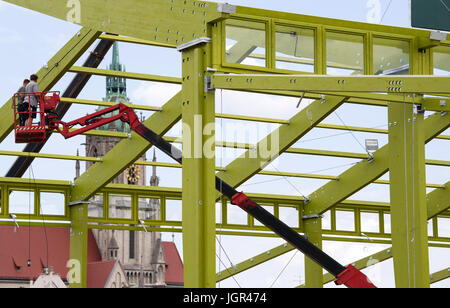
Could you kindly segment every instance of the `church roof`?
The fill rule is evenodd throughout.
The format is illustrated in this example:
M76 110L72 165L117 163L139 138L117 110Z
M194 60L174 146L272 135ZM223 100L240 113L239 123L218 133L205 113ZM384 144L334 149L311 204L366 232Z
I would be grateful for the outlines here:
M0 226L0 280L10 279L27 280L33 280L39 277L43 272L45 267L52 266L55 273L60 275L62 279L67 280L68 268L66 267L67 262L70 258L70 232L69 228L65 228L49 227L50 228L20 226L20 229L13 226ZM110 274L114 267L116 260L103 262L95 239L91 230L89 230L88 237L88 273L87 282L89 288L103 288L108 281ZM183 265L177 249L174 243L162 242L164 255L166 262L166 283L169 285L173 284L178 285L183 284ZM27 267L27 262L30 257L31 261L31 266ZM48 265L47 262L47 243L48 245Z
M166 269L165 278L167 285L184 285L184 276L183 263L179 254L178 250L173 242L162 242L165 259L167 265Z
M93 262L88 264L88 271L87 288L94 288L98 289L101 288L105 288L109 280L114 267L118 264L118 260L109 260L111 261L97 262Z
M21 227L16 229L12 226L0 226L0 279L10 278L13 279L37 279L47 265L47 242L48 244L48 266L53 266L55 273L60 274L62 279L66 279L68 271L66 264L69 259L70 239L70 232L68 228L46 228L46 230L42 227ZM96 262L101 261L101 257L93 235L89 230L88 239L88 262ZM26 266L29 258L31 261L31 267Z

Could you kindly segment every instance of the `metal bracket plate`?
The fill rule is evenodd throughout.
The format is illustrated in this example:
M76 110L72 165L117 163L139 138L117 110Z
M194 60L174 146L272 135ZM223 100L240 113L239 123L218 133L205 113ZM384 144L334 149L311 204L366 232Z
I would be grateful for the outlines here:
M320 219L324 217L321 215L310 215L308 216L303 216L302 219L303 220L317 219L321 218Z
M430 33L430 40L437 41L446 41L448 36L447 33L445 33L438 31L434 31Z
M212 88L212 77L210 75L206 75L208 76L205 76L205 83L204 81L205 87L205 93L215 92L215 88Z
M182 44L177 47L177 51L181 52L187 49L194 47L198 45L205 44L212 42L212 39L207 37L202 37L192 41Z
M231 14L235 14L236 12L236 7L237 6L226 3L218 3L218 12L222 13Z
M91 202L87 201L85 201L79 200L81 201L77 201L71 202L69 203L69 207L83 204L88 204Z

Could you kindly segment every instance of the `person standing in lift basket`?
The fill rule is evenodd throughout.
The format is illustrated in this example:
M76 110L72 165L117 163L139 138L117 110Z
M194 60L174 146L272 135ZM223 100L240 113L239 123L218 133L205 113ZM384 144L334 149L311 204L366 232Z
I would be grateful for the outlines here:
M24 104L25 95L20 93L26 93L26 87L30 82L30 80L26 79L23 82L23 86L16 92L20 95L17 96L18 101L17 104L17 111L19 115L20 126L24 126L25 122L28 118L28 114L23 112L25 112L28 110L28 104Z
M29 112L26 116L26 121L25 125L27 126L31 126L32 124L33 118L34 120L37 116L37 110L39 102L39 95L31 95L29 94L25 96L24 100L24 104L28 105L28 110L31 111L31 118ZM34 74L30 76L30 82L25 88L25 92L28 93L38 93L39 91L37 82L39 77L35 74Z

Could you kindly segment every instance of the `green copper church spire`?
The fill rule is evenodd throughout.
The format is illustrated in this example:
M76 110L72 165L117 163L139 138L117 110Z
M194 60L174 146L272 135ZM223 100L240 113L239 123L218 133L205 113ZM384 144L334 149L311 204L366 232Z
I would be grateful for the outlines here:
M106 77L106 96L105 101L114 101L118 102L121 98L123 99L127 99L126 86L126 79L122 78L112 77ZM113 47L113 52L112 63L110 64L108 69L116 71L125 71L125 67L120 63L119 54L119 49L118 42L114 42Z
M127 96L127 86L125 78L111 77L106 77L106 96L103 100L107 102L120 103L131 104ZM112 63L108 67L109 70L118 71L125 71L125 67L120 63L119 52L119 44L114 41L113 48ZM128 124L118 120L114 122L99 128L99 130L105 130L125 132L131 132ZM97 111L104 109L106 107L99 107ZM117 115L117 112L112 113Z

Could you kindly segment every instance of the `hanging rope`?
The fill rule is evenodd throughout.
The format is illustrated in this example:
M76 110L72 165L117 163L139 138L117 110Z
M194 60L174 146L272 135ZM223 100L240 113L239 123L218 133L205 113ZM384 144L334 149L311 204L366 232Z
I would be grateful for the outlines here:
M309 174L315 174L321 172L323 172L340 168L348 167L353 166L359 164L359 162L354 163L348 164L347 164L329 168L312 172L309 172ZM241 185L241 187L245 187L252 186L260 184L275 182L283 180L282 178L278 178L278 179L271 180L258 182L246 184Z
M28 208L28 255L27 266L30 267L31 267L31 191L32 187L31 180L31 172L29 169L29 189Z
M222 208L223 204L223 193L222 195L223 188L223 184L221 181L220 186L220 204L221 204L220 208L221 214L220 231L222 231L223 223L223 212ZM223 114L223 89L221 89L220 98L220 102L221 114ZM223 122L223 118L221 118L221 140L224 141ZM221 266L223 262L221 260L221 249L219 249L219 253L218 257L220 262L219 263L219 272L221 272ZM223 165L223 161L224 149L222 146L221 151L220 164L221 168ZM219 238L220 236L220 240L219 240L216 235L216 240L218 241L220 246L221 246L222 239L222 235L220 232ZM218 287L221 288L221 280ZM235 282L239 285L237 281Z
M223 262L216 253L216 255L220 262L231 276L231 277L235 282L238 286L240 288L242 288L238 281L236 279L233 274Z
M278 275L271 285L270 288L272 288L279 279L286 269L290 264L297 254L298 252L298 250L295 251L295 252L288 262L282 270Z
M329 135L321 137L310 139L302 140L297 143L302 143L315 141L325 139L347 135L351 133L351 130L347 127L345 127L349 130L347 132L338 134ZM377 129L385 127L388 127L388 124L385 124L381 125L369 128L370 129ZM321 127L316 127L319 128Z
M334 111L335 114L344 126L349 132L359 145L362 149L370 155L371 155L370 153L362 144L353 132L354 131L349 130L349 128L344 121L339 115L337 112L338 111Z

